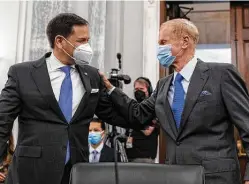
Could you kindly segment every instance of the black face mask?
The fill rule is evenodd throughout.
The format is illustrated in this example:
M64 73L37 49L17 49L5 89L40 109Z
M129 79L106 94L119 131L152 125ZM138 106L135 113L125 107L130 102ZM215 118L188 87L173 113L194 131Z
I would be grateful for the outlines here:
M135 91L134 95L136 100L140 103L141 102L145 99L146 99L146 95L145 92L141 91L142 90L139 90Z

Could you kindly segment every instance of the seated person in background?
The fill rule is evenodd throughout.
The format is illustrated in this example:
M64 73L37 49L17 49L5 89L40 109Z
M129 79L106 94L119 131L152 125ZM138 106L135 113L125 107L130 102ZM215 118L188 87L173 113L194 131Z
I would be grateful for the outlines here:
M8 169L11 162L14 151L14 148L13 135L11 135L9 140L8 143L8 147L5 159L4 160L2 165L0 165L0 184L4 183L6 177L8 173Z
M94 117L90 124L89 129L89 138L88 136L89 142L89 161L90 163L103 162L114 162L114 150L113 148L109 148L108 146L104 144L105 132L105 123L99 119Z
M126 145L126 150L127 156L130 162L151 163L155 163L155 160L157 152L158 139L159 129L156 125L156 120L152 120L154 121L153 126L148 126L145 130L137 131L131 129L127 131L126 136L127 134L128 138ZM151 95L153 91L151 83L149 79L144 77L140 77L134 81L134 95L137 101L140 103Z

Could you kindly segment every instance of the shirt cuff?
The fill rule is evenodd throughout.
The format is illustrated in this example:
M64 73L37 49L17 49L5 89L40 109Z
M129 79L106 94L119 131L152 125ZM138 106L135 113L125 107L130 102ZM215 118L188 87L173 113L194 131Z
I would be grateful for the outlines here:
M107 95L112 95L110 94L114 91L115 87L112 87L107 93L109 94Z

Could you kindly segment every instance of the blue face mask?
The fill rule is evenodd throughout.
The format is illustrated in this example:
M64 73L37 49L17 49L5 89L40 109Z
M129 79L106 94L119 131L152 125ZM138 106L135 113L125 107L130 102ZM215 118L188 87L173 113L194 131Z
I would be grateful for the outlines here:
M103 132L90 132L88 138L89 143L95 145L100 143L102 139L101 133Z
M159 45L158 48L157 57L161 65L167 68L175 61L176 57L177 56L172 56L171 48L173 47L169 44L165 45Z

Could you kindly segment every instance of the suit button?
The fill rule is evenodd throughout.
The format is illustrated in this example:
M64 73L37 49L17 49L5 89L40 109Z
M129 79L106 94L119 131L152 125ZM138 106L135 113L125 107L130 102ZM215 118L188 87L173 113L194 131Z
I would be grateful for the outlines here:
M176 142L176 144L178 147L181 143L182 142Z
M66 150L67 148L67 146L62 146L62 150Z

